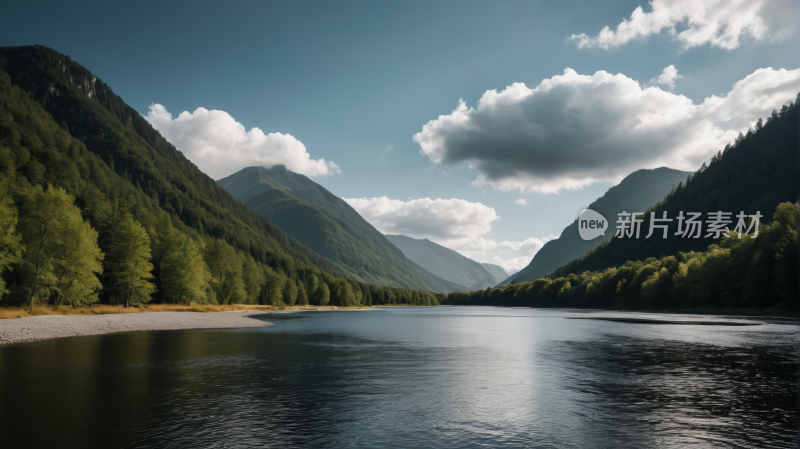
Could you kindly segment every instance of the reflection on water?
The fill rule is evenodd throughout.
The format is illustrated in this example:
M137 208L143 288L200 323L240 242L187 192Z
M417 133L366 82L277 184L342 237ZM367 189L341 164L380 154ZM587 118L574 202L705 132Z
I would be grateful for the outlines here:
M796 447L798 431L798 354L800 350L800 326L778 321L744 327L639 324L563 319L587 312L473 307L387 309L350 312L312 312L266 315L277 326L252 330L156 332L63 339L0 348L0 434L15 447L53 447L67 445L98 447L343 447L709 447Z

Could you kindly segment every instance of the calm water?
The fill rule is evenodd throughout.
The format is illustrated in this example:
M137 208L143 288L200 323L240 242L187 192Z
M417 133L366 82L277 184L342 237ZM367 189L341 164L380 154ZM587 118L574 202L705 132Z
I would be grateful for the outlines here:
M382 447L796 447L798 440L798 385L800 326L784 320L767 320L766 324L747 327L637 324L564 318L591 315L585 311L464 307L438 307L274 314L261 316L277 326L254 330L158 332L75 338L0 347L0 446L7 447Z

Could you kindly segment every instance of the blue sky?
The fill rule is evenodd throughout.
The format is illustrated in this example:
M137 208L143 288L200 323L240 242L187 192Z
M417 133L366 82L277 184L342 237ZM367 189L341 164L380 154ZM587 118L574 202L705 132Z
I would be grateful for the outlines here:
M96 74L129 104L145 116L155 103L176 118L182 111L224 111L228 117L213 114L203 119L242 124L245 133L256 127L281 138L246 149L252 153L279 147L289 151L302 144L311 160L334 161L339 172L323 176L309 168L312 178L342 198L387 198L382 203L363 200L360 206L367 219L389 221L395 212L418 218L401 227L388 225L378 229L434 239L480 261L509 262L506 267L521 267L547 236L559 234L580 209L604 193L627 169L661 164L687 170L722 147L718 143L751 124L754 118L794 97L795 70L800 67L800 47L794 26L800 21L795 2L762 0L747 2L710 2L705 12L689 4L704 2L670 2L669 8L638 1L598 2L435 1L431 2L20 2L4 6L7 18L0 32L0 45L42 44L67 54ZM521 89L516 90L531 97L530 103L501 102L497 114L465 112L471 127L442 121L432 124L416 143L413 139L429 121L452 114L461 99L472 109L486 92L523 82L529 91L547 79L563 75L568 67L579 76L556 82L577 100L588 94L575 86L615 85L619 92L632 92L636 98L627 108L644 111L649 103L685 114L691 122L706 121L713 132L698 128L696 134L716 136L693 146L683 141L665 142L650 155L639 152L655 134L643 134L634 141L618 135L598 136L614 147L590 147L593 155L622 162L599 169L573 164L550 167L539 162L548 154L563 151L568 162L585 158L551 131L535 151L527 133L516 135L503 120L517 108L548 110L543 103L555 99ZM605 25L613 31L639 7L652 18L628 40L619 32L612 40L593 40ZM726 8L717 41L680 32L715 29L696 17ZM180 147L190 131L207 122L197 121L184 129L165 118L163 134L191 157L191 150ZM652 24L682 10L687 9L674 34L665 28L656 33ZM673 88L654 80L670 65L678 71ZM728 40L719 38L733 22L753 25ZM746 114L733 119L719 111L752 103ZM584 106L607 115L614 108L593 101ZM733 85L746 79L753 88L742 90L734 103ZM777 97L758 94L777 82L782 90ZM502 161L493 159L495 148L506 148L510 156ZM561 103L562 115L568 121L575 107ZM462 141L483 142L484 148L458 147ZM594 76L599 71L622 76L611 81ZM760 77L746 77L768 67L790 72L760 72ZM722 100L716 105L703 101L714 94ZM649 86L659 86L660 92L643 94ZM477 186L475 180L488 174L488 182ZM569 36L586 34L586 44ZM570 132L587 132L591 127L579 126ZM464 201L423 202L423 198ZM259 160L280 160L279 153Z

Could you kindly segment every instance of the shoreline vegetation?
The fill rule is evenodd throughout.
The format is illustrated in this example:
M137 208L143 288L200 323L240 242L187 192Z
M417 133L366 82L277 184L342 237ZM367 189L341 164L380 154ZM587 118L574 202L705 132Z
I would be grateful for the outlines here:
M56 308L44 305L34 306L32 310L27 307L0 307L0 320L20 318L39 316L85 316L119 314L174 312L192 312L201 313L245 311L262 312L289 311L318 310L351 310L367 308L362 306L349 307L335 306L312 306L308 305L288 306L283 307L272 305L233 304L225 305L200 304L196 305L174 304L152 304L132 306L127 308L122 305L96 304L73 307L69 306L63 306Z

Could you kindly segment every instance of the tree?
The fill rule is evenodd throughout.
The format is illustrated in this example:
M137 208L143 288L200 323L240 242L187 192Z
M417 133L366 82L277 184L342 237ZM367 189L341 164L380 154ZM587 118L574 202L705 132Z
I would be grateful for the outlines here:
M318 278L313 273L307 276L306 281L305 288L310 300L313 301L313 298L320 284Z
M171 242L164 253L160 266L161 290L165 302L182 303L207 303L209 286L211 279L211 274L195 241L174 229L172 233L168 238Z
M265 276L263 271L249 254L243 252L239 254L242 261L242 277L245 285L246 297L245 302L249 304L256 304L262 287L265 281Z
M330 302L330 290L327 284L323 282L321 282L315 292L313 298L313 304L323 306L327 306Z
M0 276L11 269L12 265L18 262L22 253L21 235L17 231L18 217L18 213L8 192L8 187L7 183L3 183L0 187ZM0 279L0 299L6 293L5 282L1 276Z
M298 290L296 282L289 278L286 283L285 281L283 292L283 300L286 305L291 306L295 305L297 298L298 294Z
M145 303L150 301L152 294L155 290L155 285L151 283L153 266L150 262L151 254L150 238L144 228L127 212L123 212L112 234L108 255L108 273L112 280L116 301L123 303L126 308L132 303Z
M93 303L99 301L98 292L103 288L98 276L102 273L104 256L97 243L98 233L87 223L82 220L76 207L69 216L63 218L64 221L57 231L57 254L54 262L55 290L57 294L54 304L56 308L63 303L74 305L85 303Z
M264 267L264 273L265 281L261 290L259 303L267 305L279 305L283 303L283 289L284 283L288 281L286 277L268 267Z
M46 191L40 186L36 186L24 193L23 204L23 218L20 228L22 232L22 241L27 249L25 253L25 266L27 273L25 282L29 308L31 310L38 298L49 298L50 291L48 287L54 280L53 270L55 259L59 256L62 249L60 238L73 226L80 220L80 212L73 204L73 198L60 188L48 187Z
M210 239L205 245L203 255L212 275L212 288L216 295L217 301L221 304L241 303L247 296L244 282L242 278L243 271L242 262L234 248L223 241L219 239Z
M296 281L297 292L297 296L296 305L308 305L309 303L308 296L306 290L302 281L298 278Z

